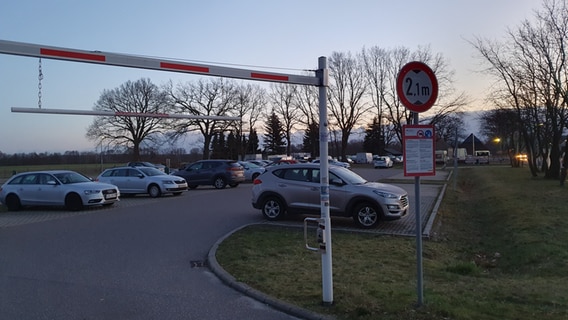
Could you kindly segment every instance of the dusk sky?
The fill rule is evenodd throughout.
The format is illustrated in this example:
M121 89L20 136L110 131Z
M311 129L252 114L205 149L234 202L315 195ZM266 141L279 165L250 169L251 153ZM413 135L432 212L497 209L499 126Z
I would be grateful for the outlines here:
M532 19L534 11L543 7L540 0L479 0L475 1L435 0L378 1L296 0L277 1L255 0L227 1L214 0L204 1L178 0L151 1L139 0L107 1L77 1L67 0L39 1L19 0L0 2L0 40L5 40L76 49L149 56L175 60L189 60L207 64L228 63L240 68L273 67L275 72L296 73L306 69L316 69L319 56L329 56L333 51L357 53L366 48L377 46L388 49L403 46L415 51L420 46L430 46L433 53L442 53L455 72L456 88L474 99L468 111L487 110L483 100L491 80L480 73L482 62L468 40L478 37L503 41L508 28L516 28L525 19ZM10 112L11 107L38 107L38 58L0 54L0 151L4 153L84 151L95 150L96 144L85 138L86 129L95 119L91 116L23 114ZM104 89L114 89L127 82L149 77L154 84L161 85L171 80L175 83L196 80L198 76L174 73L42 59L42 109L91 110ZM186 150L200 145L185 146Z

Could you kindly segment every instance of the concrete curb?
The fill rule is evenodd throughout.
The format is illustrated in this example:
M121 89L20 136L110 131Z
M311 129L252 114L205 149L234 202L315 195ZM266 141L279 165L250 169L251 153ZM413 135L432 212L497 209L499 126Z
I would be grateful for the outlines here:
M450 180L452 176L453 172L453 170L451 170L438 196L435 204L432 210L428 220L425 226L422 235L428 237L428 239L431 235L432 226L433 226L438 210L445 195L446 187L447 189L447 184Z
M266 304L280 311L299 318L309 320L330 320L336 318L318 314L313 312L285 302L274 298L259 291L243 283L238 281L231 275L224 270L219 264L216 258L216 252L220 244L226 239L234 233L247 227L253 225L259 225L262 223L252 223L240 227L230 232L218 240L210 249L208 255L208 264L211 271L223 282L232 288L258 301Z

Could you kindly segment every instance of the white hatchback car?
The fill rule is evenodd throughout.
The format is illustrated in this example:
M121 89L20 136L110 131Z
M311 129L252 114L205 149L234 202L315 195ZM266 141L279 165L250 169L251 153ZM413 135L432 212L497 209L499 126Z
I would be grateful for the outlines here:
M373 160L373 164L374 168L389 168L393 167L393 160L388 156L379 156Z
M115 186L110 184L94 182L87 177L77 172L66 170L48 170L42 171L24 172L13 176L4 184L0 188L0 202L4 204L12 211L16 211L20 209L24 206L63 206L70 210L75 211L87 206L93 206L97 205L110 206L119 200L120 194L119 189Z
M168 175L158 169L150 167L117 167L104 170L97 178L97 181L113 184L117 186L123 196L126 195L147 194L151 197L158 197L164 194L172 194L176 196L182 194L182 192L188 189L187 181L182 177L172 175Z

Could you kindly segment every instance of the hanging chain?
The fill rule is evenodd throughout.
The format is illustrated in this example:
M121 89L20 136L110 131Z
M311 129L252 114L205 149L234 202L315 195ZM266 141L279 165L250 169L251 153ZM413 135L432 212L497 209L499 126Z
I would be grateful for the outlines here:
M43 76L42 67L41 56L39 59L39 65L38 84L38 108L41 109L42 107L42 84Z

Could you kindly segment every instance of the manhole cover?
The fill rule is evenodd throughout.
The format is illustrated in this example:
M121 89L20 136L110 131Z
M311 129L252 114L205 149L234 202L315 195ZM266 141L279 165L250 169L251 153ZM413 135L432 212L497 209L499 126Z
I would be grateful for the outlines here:
M194 261L190 261L191 268L200 268L207 267L207 261L203 260L192 260Z

